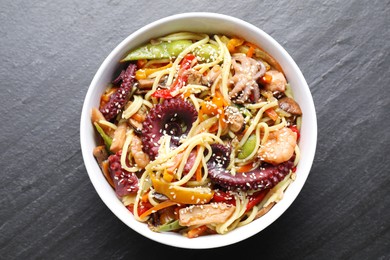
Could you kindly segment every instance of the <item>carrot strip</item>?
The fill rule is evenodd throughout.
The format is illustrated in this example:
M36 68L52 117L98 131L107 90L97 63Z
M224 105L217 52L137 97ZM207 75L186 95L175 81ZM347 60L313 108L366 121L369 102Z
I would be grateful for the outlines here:
M227 47L229 51L229 52L233 53L235 51L236 47L237 47L243 44L244 42L244 40L239 38L232 38L232 40L231 38L227 44Z
M236 170L239 173L243 173L248 172L253 169L253 164L251 163L247 164L246 164L240 167Z
M254 44L249 42L245 42L245 46L246 45L251 48L256 49L256 48L261 49L256 45Z
M135 113L131 118L137 121L138 122L142 123L144 120L145 119L144 116L141 115L137 113Z
M247 54L247 57L251 58L253 56L254 52L255 49L251 46L250 47L248 50L246 56Z
M276 121L278 117L278 115L273 108L270 108L265 111L265 112L267 115L268 116L274 121Z
M147 202L148 200L148 195L149 191L146 192L142 195L141 200L143 202Z
M261 83L265 84L269 84L272 80L272 75L270 75L270 74L266 72L260 79Z
M102 162L102 171L107 180L112 187L114 188L115 186L109 172L109 164L108 160L106 160Z
M190 230L189 230L187 234L188 238L195 238L201 235L207 231L208 227L206 225L202 225L202 226L197 227Z
M150 215L150 214L167 207L172 206L177 204L177 203L170 200L167 200L154 206L143 213L139 216L142 219Z

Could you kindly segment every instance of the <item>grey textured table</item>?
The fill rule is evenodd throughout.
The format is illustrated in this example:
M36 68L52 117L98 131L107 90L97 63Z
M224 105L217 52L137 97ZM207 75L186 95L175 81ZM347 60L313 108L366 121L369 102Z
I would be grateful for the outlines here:
M234 253L245 254L247 258L276 259L390 259L390 172L387 164L390 158L390 79L390 1L235 1L197 1L174 3L170 1L66 1L4 1L0 2L0 77L1 81L0 112L1 125L0 180L0 259L160 259L164 253L168 257L194 257L220 258ZM227 247L208 250L191 250L172 248L152 241L131 230L111 213L98 196L90 182L82 160L79 139L79 121L83 100L93 76L103 60L114 47L128 35L145 24L168 15L189 11L209 11L232 15L245 20L261 28L282 44L295 60L306 78L312 92L317 111L319 131L317 151L311 173L301 193L289 209L277 221L255 236Z

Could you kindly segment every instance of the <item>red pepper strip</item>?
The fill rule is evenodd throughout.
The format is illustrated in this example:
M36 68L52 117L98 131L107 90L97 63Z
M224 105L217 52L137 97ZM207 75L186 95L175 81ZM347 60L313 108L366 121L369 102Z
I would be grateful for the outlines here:
M177 78L176 79L173 83L169 89L164 89L156 90L152 95L152 97L169 99L173 97L171 93L183 87L183 85L187 82L188 78L188 76L185 72L191 68L192 61L197 58L192 54L187 54L183 59L181 62L180 67Z
M292 125L288 127L290 128L290 129L297 134L297 139L298 141L300 137L300 133L296 125Z
M246 208L246 212L247 212L253 208L256 205L262 201L266 194L267 194L268 190L264 190L256 192L249 197L249 201Z
M148 202L149 201L145 202L141 201L137 208L138 215L141 215L151 208L154 206ZM133 203L129 205L128 204L127 208L130 212L134 214L133 209L134 209L134 205Z
M215 192L213 198L213 202L223 202L228 204L235 205L235 201L234 196L233 196L227 192L226 192L219 190Z

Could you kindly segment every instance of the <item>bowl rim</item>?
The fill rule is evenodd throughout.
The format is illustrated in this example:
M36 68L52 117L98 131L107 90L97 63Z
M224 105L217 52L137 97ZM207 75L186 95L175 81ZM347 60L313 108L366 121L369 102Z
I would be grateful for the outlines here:
M227 246L244 240L258 233L266 228L278 219L290 206L299 194L303 187L310 172L314 159L317 142L317 121L314 103L310 90L304 77L300 69L287 51L271 36L256 26L248 22L236 17L224 14L212 12L185 12L168 16L154 21L142 27L130 34L115 47L103 61L93 78L88 88L83 104L80 121L80 142L83 160L89 177L94 187L100 198L109 209L124 223L133 230L145 237L156 242L170 246L189 249L207 249ZM255 32L268 41L283 58L291 66L299 81L302 85L299 87L303 92L306 98L305 101L308 110L304 113L309 113L310 123L310 144L305 159L306 164L300 169L304 173L299 183L293 182L286 191L287 195L279 202L275 205L271 211L266 214L267 218L262 217L264 223L258 228L246 228L251 225L244 226L230 232L230 234L199 237L194 240L190 240L183 236L183 239L175 238L181 236L176 234L158 233L148 230L145 223L141 223L133 219L129 219L127 214L122 210L127 210L117 197L117 202L113 201L111 196L107 196L107 190L111 188L108 183L102 185L101 181L102 173L100 177L96 174L96 161L91 161L91 151L87 146L88 135L90 135L88 124L90 124L90 108L91 98L97 83L105 70L107 69L115 57L135 39L144 33L156 27L176 21L184 19L195 19L214 19L240 25ZM245 232L237 233L244 228ZM279 61L275 56L271 54L275 59Z

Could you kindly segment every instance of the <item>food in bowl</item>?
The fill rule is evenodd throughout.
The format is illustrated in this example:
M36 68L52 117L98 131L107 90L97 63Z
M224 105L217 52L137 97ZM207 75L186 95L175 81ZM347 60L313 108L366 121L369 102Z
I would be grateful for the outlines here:
M100 98L100 104L91 111L92 122L100 136L100 144L94 149L93 153L105 177L123 203L139 222L145 222L151 230L158 232L177 232L189 238L214 234L225 234L241 226L246 225L261 217L283 198L284 191L295 180L295 171L300 159L299 141L302 111L279 63L259 46L239 37L220 34L209 34L194 32L178 32L156 38L130 51L119 62L125 68L113 78Z

